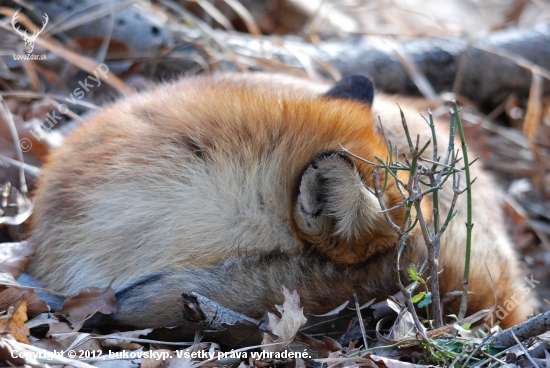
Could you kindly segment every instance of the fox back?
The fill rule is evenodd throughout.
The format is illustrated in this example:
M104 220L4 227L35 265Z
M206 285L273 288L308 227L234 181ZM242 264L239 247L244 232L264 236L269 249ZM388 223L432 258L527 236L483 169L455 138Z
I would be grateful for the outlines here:
M430 133L411 100L378 95L373 105L373 85L364 77L348 77L331 88L291 77L246 74L184 79L110 105L75 132L50 157L43 170L37 192L32 238L38 249L28 272L50 287L72 295L84 286L112 286L117 293L118 312L111 318L115 323L137 327L183 326L181 293L197 292L239 312L257 318L281 301L280 289L283 284L299 292L306 313L325 313L356 294L363 300L386 297L398 291L395 281L398 234L385 219L374 193L373 166L340 153L340 145L369 161L388 156L386 145L372 116L381 116L389 140L403 152L407 152L396 101L403 107L411 131L427 140ZM474 230L469 312L490 308L495 303L485 267L486 263L497 286L497 303L502 303L515 294L525 300L500 321L505 328L522 320L530 313L531 299L521 288L521 277L513 249L504 229L497 190L484 172L474 168L477 177L474 194ZM443 238L440 264L442 293L461 289L465 238L465 201L460 199L456 208L458 213ZM420 231L414 229L403 255L405 264L422 262L427 255ZM403 199L397 188L389 184L382 199L387 209L397 206ZM447 211L453 196L452 189L443 190L440 211ZM405 214L403 208L389 212L394 223L401 224ZM456 303L448 307L455 313Z

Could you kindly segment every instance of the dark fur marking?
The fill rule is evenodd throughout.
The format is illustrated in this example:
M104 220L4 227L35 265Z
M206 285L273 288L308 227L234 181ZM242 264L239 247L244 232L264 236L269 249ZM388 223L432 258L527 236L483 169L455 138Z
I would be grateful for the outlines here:
M323 152L315 157L310 165L317 169L317 164L321 161L325 159L337 158L342 160L346 163L352 168L356 167L355 166L350 158L338 152Z
M136 288L143 286L147 284L155 282L164 277L169 275L171 271L158 271L160 272L153 273L139 278L134 282L127 285L121 289L116 293L117 303L129 297L132 298L136 294L132 295Z
M186 147L195 157L200 159L204 159L205 154L203 149L199 143L194 139L185 134L182 134L174 138L173 138L171 142L176 145Z

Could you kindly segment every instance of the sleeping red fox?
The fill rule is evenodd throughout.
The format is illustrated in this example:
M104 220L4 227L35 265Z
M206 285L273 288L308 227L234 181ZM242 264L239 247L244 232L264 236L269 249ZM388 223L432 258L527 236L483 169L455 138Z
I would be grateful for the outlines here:
M298 290L305 312L325 313L357 293L361 301L386 297L398 291L396 284L396 234L381 213L378 199L367 189L374 187L373 166L340 154L340 145L370 161L389 155L372 115L380 115L389 139L403 152L407 152L396 100L404 110L412 134L421 134L423 143L429 139L429 130L409 99L378 96L373 106L373 86L366 77L347 77L328 90L325 86L288 77L251 74L188 78L113 104L69 137L62 146L51 155L41 174L34 216L32 238L38 248L28 273L52 288L71 294L86 286L107 286L114 280L119 310L112 318L115 323L135 327L184 326L181 293L196 292L253 318L281 303L281 285ZM506 234L497 191L488 176L474 164L474 218L469 313L490 308L495 303L485 267L486 263L497 288L497 305L511 298L522 301L500 322L505 328L524 320L532 311L532 298L521 289L522 278L512 246ZM440 262L442 294L461 289L465 239L465 195L456 206L458 213L443 237ZM403 265L422 263L427 253L419 230L414 230L403 255ZM387 209L403 200L397 188L389 186L383 197ZM441 211L446 214L452 197L450 185L442 193ZM401 208L390 213L395 223L400 224L405 214ZM447 312L457 313L457 302Z

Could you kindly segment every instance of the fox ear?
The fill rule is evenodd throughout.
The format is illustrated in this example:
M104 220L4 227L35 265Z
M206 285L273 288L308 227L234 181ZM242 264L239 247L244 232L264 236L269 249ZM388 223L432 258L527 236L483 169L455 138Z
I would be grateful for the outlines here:
M340 80L328 91L324 95L324 96L333 98L354 100L372 105L374 94L374 87L372 82L368 77L360 75L351 75Z

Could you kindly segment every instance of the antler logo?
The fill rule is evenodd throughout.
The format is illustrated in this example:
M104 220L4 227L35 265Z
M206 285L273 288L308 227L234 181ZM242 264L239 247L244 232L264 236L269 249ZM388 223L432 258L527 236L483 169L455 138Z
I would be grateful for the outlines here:
M48 22L49 18L47 14L44 15L44 20L42 27L39 31L35 30L31 36L25 31L19 30L19 25L16 26L19 11L16 11L12 18L11 24L15 31L20 34L25 42L25 46L26 52L30 54L34 50L35 42L39 34L43 31L46 26Z

